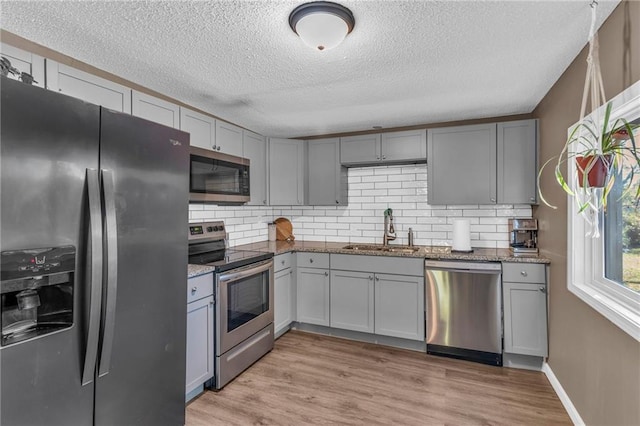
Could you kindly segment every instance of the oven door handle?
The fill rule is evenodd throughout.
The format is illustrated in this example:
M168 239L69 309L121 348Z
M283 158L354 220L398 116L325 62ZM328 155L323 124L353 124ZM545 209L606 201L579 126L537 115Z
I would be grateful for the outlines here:
M273 266L273 259L269 259L269 260L254 264L244 268L230 271L230 273L225 273L221 274L218 278L218 283L224 283L239 280L271 269Z

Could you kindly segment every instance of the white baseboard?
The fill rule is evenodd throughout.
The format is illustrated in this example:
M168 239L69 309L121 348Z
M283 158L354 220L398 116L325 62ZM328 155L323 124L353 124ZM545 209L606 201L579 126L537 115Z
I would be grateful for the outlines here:
M542 372L544 372L553 388L558 396L574 425L579 426L585 426L585 424L576 408L573 404L568 395L555 375L547 362L544 362L542 368Z

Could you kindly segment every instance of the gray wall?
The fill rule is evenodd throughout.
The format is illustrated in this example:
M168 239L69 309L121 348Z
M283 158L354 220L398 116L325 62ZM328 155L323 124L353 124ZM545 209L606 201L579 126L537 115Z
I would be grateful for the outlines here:
M566 196L555 182L552 173L546 173L541 184L548 201L558 206L558 211L542 205L534 209L534 216L539 219L540 230L539 240L542 254L551 259L550 296L550 347L549 364L583 419L589 425L640 425L640 344L567 290L567 243ZM607 99L611 98L640 78L640 1L621 3L599 30L600 50L600 62ZM543 99L533 113L535 117L540 118L542 163L558 153L567 137L567 128L578 120L586 69L586 50L583 50ZM631 67L623 66L624 39L623 32L626 20L632 29L629 48ZM584 13L590 13L586 6Z

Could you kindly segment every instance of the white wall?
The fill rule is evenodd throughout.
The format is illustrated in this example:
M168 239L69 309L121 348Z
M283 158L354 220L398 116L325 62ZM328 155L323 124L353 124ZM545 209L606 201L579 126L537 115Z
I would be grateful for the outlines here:
M508 248L508 238L507 219L511 217L531 217L531 207L527 205L503 205L489 206L467 205L432 206L426 203L427 187L427 165L415 165L350 168L348 172L349 190L349 206L334 207L289 206L257 207L250 206L230 207L190 204L190 222L198 222L209 220L224 220L229 234L230 246L267 240L267 223L278 217L285 217L291 220L296 240L321 241L333 241L349 243L382 243L384 210L389 207L393 209L395 227L398 237L392 244L407 244L408 227L413 227L416 245L451 245L453 220L457 218L470 219L472 247Z

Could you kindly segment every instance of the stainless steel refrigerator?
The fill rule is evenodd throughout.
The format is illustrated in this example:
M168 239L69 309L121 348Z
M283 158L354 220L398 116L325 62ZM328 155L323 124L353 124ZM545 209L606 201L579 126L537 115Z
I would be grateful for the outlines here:
M187 253L189 134L2 77L1 82L0 197L1 306L2 344L0 348L0 425L184 425Z

